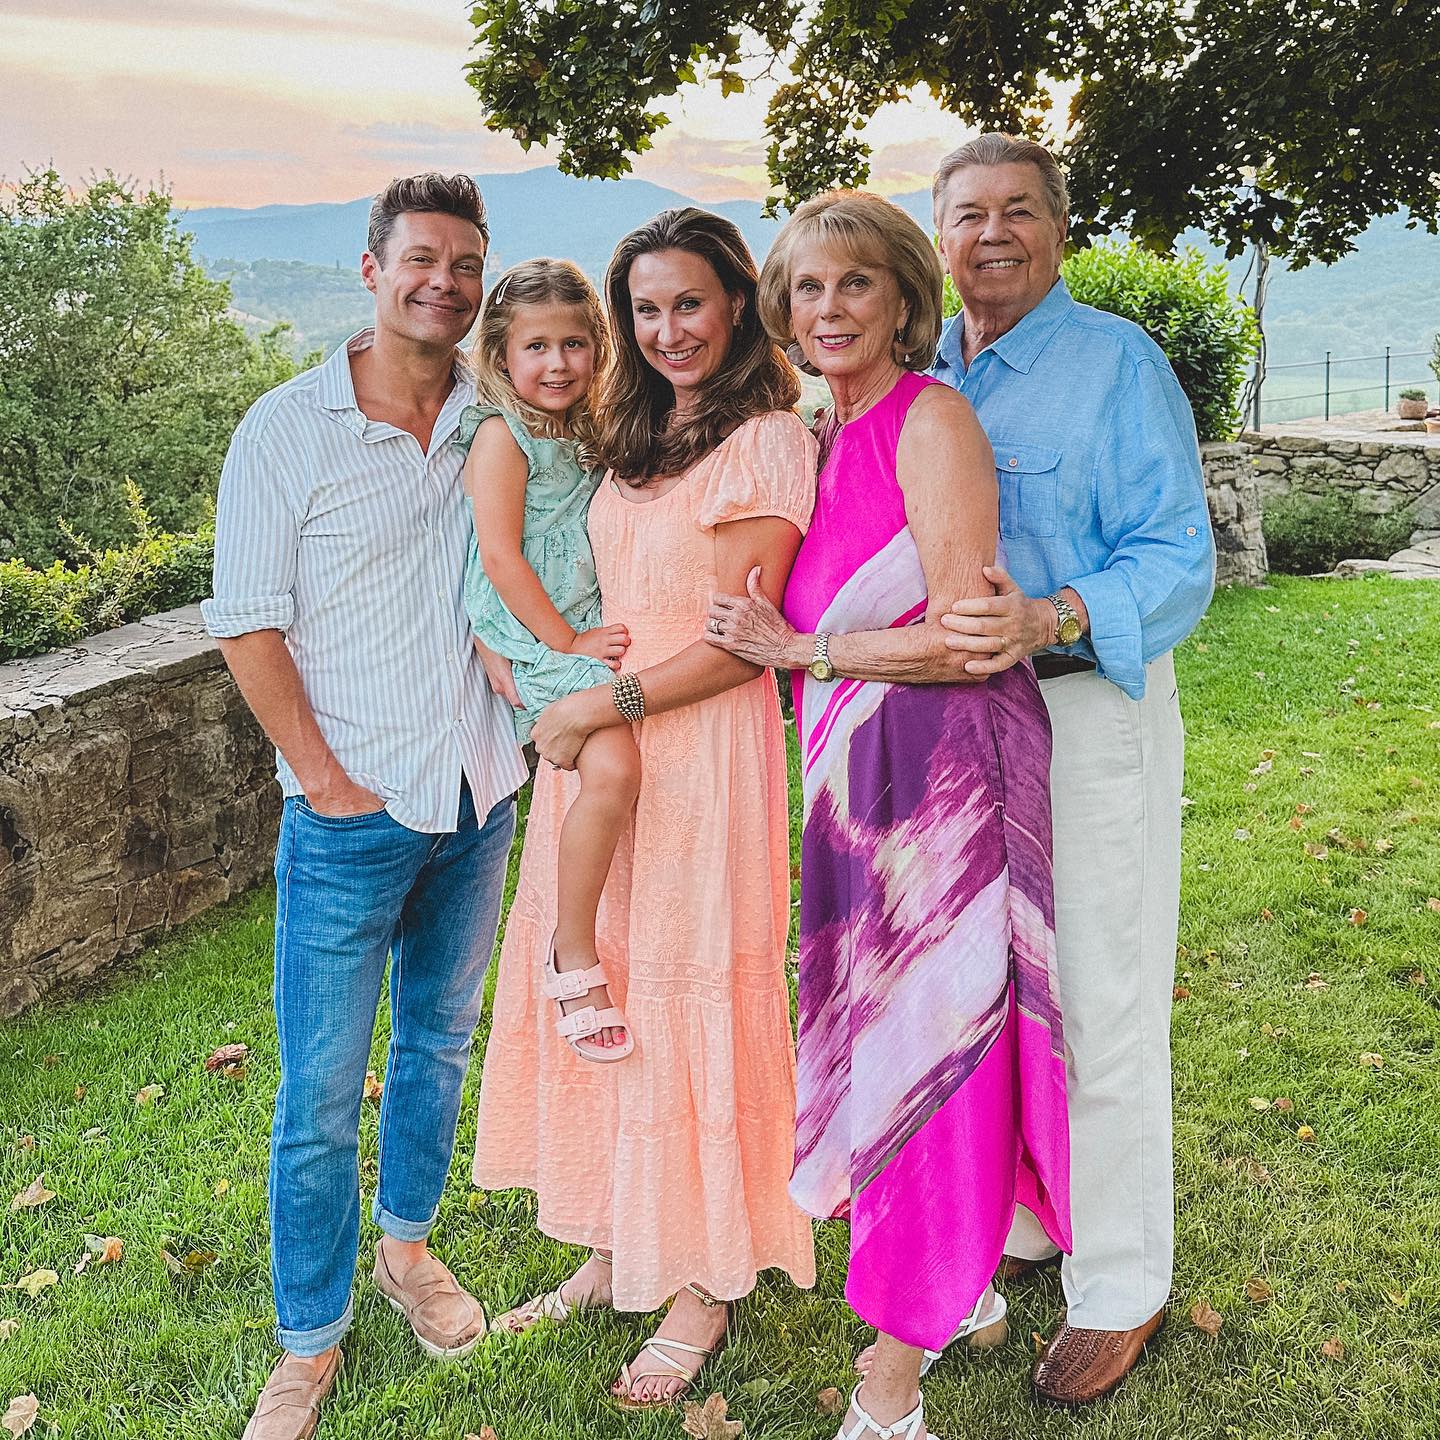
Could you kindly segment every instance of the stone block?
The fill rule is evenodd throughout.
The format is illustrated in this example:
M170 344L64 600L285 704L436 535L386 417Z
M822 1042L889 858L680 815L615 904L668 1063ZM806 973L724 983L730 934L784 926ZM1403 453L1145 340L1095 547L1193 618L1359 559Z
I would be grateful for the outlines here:
M1374 473L1375 484L1410 490L1423 489L1428 480L1428 467L1423 451L1394 447L1377 463Z
M75 979L135 950L158 932L263 879L270 871L279 798L273 778L273 752L238 693L192 607L86 640L53 655L0 665L0 1015L14 1014L63 980Z

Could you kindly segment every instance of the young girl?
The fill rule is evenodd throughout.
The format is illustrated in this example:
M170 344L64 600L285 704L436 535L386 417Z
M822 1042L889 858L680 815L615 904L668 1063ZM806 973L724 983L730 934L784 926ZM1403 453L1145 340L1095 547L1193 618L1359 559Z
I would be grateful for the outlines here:
M486 299L472 358L479 404L465 411L458 443L469 449L463 477L475 521L465 580L465 601L477 642L510 660L523 709L516 713L517 736L524 744L540 711L556 699L613 679L630 641L624 625L601 625L601 600L585 518L601 476L592 459L594 425L586 397L603 363L607 334L598 296L579 269L568 261L540 258L509 268ZM558 1004L557 1030L582 1058L605 1062L623 1059L634 1050L624 1015L610 1003L594 942L598 902L639 786L639 758L632 730L622 725L595 732L576 757L581 786L564 822L559 844L557 925L544 964L542 992Z

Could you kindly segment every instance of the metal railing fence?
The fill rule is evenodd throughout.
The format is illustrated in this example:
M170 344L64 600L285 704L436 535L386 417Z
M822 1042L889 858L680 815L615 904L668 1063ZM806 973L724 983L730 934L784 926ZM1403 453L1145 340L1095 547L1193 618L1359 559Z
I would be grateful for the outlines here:
M1320 401L1323 419L1330 420L1333 402L1361 394L1377 396L1385 410L1389 410L1393 396L1401 390L1415 388L1428 390L1436 385L1436 378L1432 373L1416 374L1409 378L1396 375L1395 362L1431 359L1433 352L1421 350L1400 352L1387 345L1381 354L1339 357L1327 350L1323 359L1266 365L1261 386L1255 388L1251 405L1251 424L1257 428L1262 420L1264 406L1293 406L1312 401ZM1322 387L1312 391L1263 395L1264 383L1280 373L1307 370L1321 370L1323 377ZM1378 365L1379 371L1369 383L1336 389L1334 372L1340 367L1362 364ZM1291 414L1286 419L1310 418L1303 415Z

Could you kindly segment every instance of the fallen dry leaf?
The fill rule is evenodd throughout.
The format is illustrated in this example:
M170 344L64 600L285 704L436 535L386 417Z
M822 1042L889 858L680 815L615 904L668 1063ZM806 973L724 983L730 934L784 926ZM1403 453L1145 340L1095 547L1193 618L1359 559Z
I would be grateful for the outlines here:
M1267 906L1260 911L1259 918L1266 923L1274 920L1274 914Z
M1329 988L1329 982L1317 973L1311 972L1307 977L1304 983L1304 988L1311 991L1322 991Z
M1433 912L1440 912L1440 897L1429 897L1426 901L1426 909Z
M1328 1339L1320 1347L1320 1352L1325 1358L1335 1360L1342 1360L1346 1352L1344 1343L1336 1336Z
M363 1091L363 1098L368 1101L378 1102L383 1095L384 1083L373 1072L367 1071L365 1077Z
M19 1290L31 1299L35 1298L40 1292L59 1283L59 1275L54 1269L40 1269L24 1276L18 1281L0 1288Z
M1249 1104L1252 1109L1258 1112L1267 1111L1271 1108L1271 1100L1263 1097L1254 1096L1249 1099Z
M1379 1070L1383 1069L1384 1061L1382 1054L1371 1052L1362 1052L1359 1056L1358 1062L1361 1067Z
M849 1402L840 1390L832 1386L820 1390L816 1397L816 1409L818 1414L832 1418L844 1414Z
M1292 816L1287 823L1292 830L1297 831L1304 829L1304 821L1298 816Z
M20 1327L20 1319L13 1318L0 1319L0 1343L8 1340Z
M1316 1139L1316 1133L1312 1127L1307 1124L1303 1124L1297 1128L1296 1137L1300 1143L1313 1143Z
M1222 1168L1245 1177L1257 1186L1269 1185L1272 1181L1272 1176L1266 1167L1252 1156L1226 1158L1222 1163Z
M1253 776L1263 775L1270 772L1273 768L1273 759L1264 759L1255 767L1251 769L1249 773Z
M477 1189L471 1191L467 1199L467 1211L472 1214L478 1213L486 1205L488 1198L487 1192Z
M10 1208L12 1212L24 1209L36 1208L56 1198L55 1192L43 1186L43 1172L26 1187L12 1198Z
M91 1256L90 1251L83 1251L73 1267L73 1272L77 1277L83 1274L89 1263Z
M226 1178L222 1178L215 1186L213 1192L215 1198L223 1198L229 1191L231 1187L231 1182Z
M1368 918L1368 912L1361 908L1352 908L1349 913L1349 923L1353 926L1359 927L1364 925Z
M182 1257L174 1254L167 1248L161 1248L161 1258L172 1279L179 1285L186 1286L194 1283L218 1258L216 1252L197 1249L187 1250Z
M1191 994L1189 987L1182 985L1175 985L1173 988L1172 997L1174 1001L1178 1002L1186 1000L1190 998Z
M497 1440L496 1432L488 1425L484 1425L478 1435L472 1432L468 1432L464 1440Z
M1376 840L1374 844L1374 851L1378 854L1389 854L1393 849L1393 842L1383 837Z
M51 1053L42 1057L41 1063L42 1067L48 1070L58 1067L63 1057L62 1053Z
M697 1440L733 1440L743 1434L743 1423L726 1419L728 1403L722 1394L713 1392L703 1404L688 1403L684 1406L683 1431Z
M86 1253L95 1257L97 1264L116 1264L123 1258L124 1242L120 1237L85 1234L84 1239Z
M1288 1113L1293 1112L1294 1104L1292 1100L1287 1097L1277 1097L1273 1103L1273 1108L1277 1111L1284 1113Z
M205 1069L211 1072L233 1065L246 1063L249 1053L249 1046L243 1043L230 1043L219 1047L208 1056L204 1063Z
M1303 847L1305 854L1317 860L1323 861L1327 858L1329 852L1327 846L1311 842L1306 842Z
M1193 1325L1204 1333L1212 1337L1217 1336L1223 1325L1223 1316L1211 1306L1208 1301L1201 1299L1195 1303L1190 1312L1190 1318Z
M84 1100L88 1091L88 1087L83 1084L77 1084L74 1089L74 1098L77 1102Z
M158 1084L152 1084L141 1088L134 1097L134 1101L137 1106L144 1107L150 1106L165 1094L165 1086Z
M1249 1279L1245 1284L1244 1289L1247 1299L1256 1304L1264 1304L1273 1298L1273 1289L1267 1281L1257 1276Z
M1386 1299L1393 1305L1398 1308L1403 1308L1407 1306L1408 1302L1408 1292L1396 1290L1385 1290Z
M33 1135L26 1134L19 1137L13 1142L12 1148L17 1151L34 1151L36 1148L36 1142Z
M13 1437L17 1437L27 1434L35 1424L39 1411L39 1404L37 1399L32 1393L12 1398L0 1422L0 1427Z

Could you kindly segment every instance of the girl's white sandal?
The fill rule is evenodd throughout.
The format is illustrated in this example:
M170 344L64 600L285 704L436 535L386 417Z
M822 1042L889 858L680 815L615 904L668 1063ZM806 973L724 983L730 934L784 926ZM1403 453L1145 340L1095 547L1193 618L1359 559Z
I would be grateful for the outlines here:
M924 1435L929 1440L941 1440L926 1429L924 1419L924 1403L922 1395L913 1411L888 1425L881 1426L860 1403L859 1395L863 1380L852 1393L846 1418L834 1440L863 1440L867 1436L873 1435L881 1440L917 1440ZM853 1426L846 1428L851 1412L857 1417Z
M556 1024L557 1032L581 1058L597 1063L613 1063L633 1054L634 1044L628 1021L622 1011L613 1006L598 1009L591 1004L566 1014L562 1010ZM542 973L541 994L557 1003L578 998L607 983L603 967L598 964L583 970L560 972L557 967L554 940L552 935ZM608 1028L623 1029L626 1037L620 1044L604 1047L589 1042L588 1038Z

